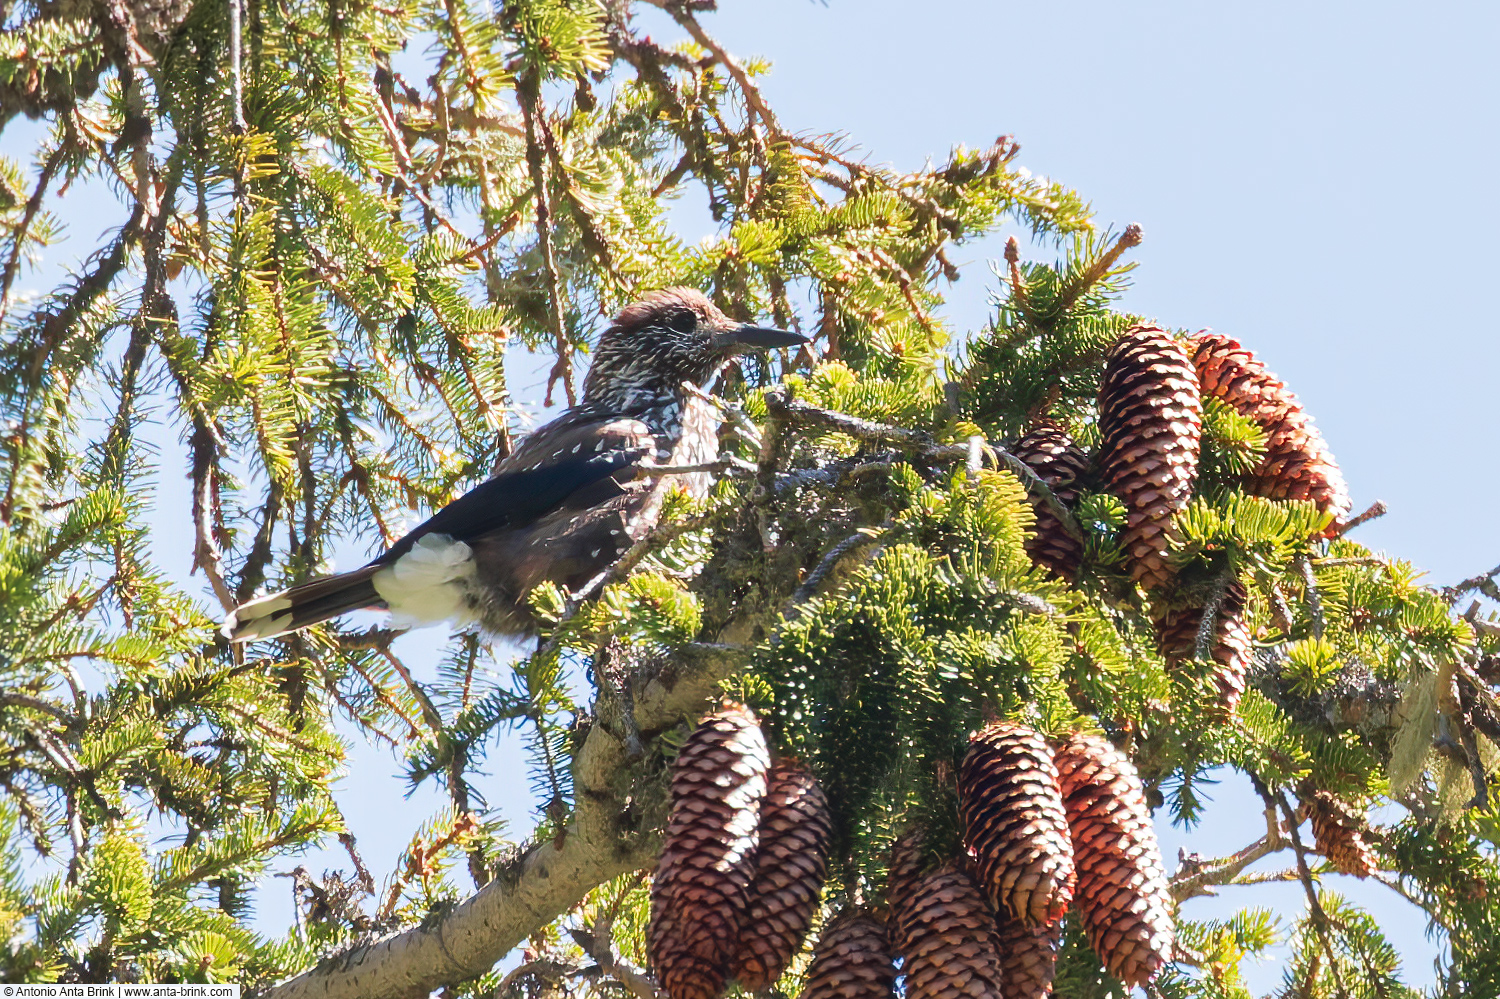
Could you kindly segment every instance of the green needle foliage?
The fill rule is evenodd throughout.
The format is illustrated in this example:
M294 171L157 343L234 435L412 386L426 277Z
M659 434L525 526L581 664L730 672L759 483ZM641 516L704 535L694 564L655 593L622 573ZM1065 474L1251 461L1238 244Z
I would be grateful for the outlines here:
M1344 898L1296 809L1312 787L1370 811L1382 887L1421 906L1445 943L1432 995L1500 996L1499 626L1467 597L1500 598L1494 573L1439 592L1409 565L1336 536L1313 505L1246 495L1267 431L1209 398L1194 500L1173 522L1173 591L1142 594L1122 568L1120 499L1083 480L1073 514L1084 556L1076 582L1060 581L1027 556L1041 495L1002 451L1041 417L1095 449L1103 353L1137 318L1116 309L1141 232L1100 232L1077 193L1019 168L1010 138L907 173L867 164L842 137L788 133L755 85L765 65L735 60L708 32L711 3L652 0L655 42L634 0L456 0L14 4L0 34L0 129L36 118L34 149L8 142L0 167L0 977L9 982L232 981L262 989L307 973L331 994L646 995L647 867L664 818L666 770L693 721L720 692L755 707L777 757L796 757L820 776L835 812L826 915L847 904L881 905L890 842L920 824L933 861L959 850L955 779L970 733L995 717L1023 719L1049 735L1102 730L1137 761L1161 821L1196 822L1223 767L1249 775L1273 822L1236 857L1195 859L1176 874L1179 958L1155 985L1166 997L1246 997L1245 960L1283 952L1286 996L1415 996L1379 919ZM254 594L309 578L340 552L390 543L411 511L429 512L484 477L528 424L510 386L542 361L549 399L573 400L594 332L641 292L679 283L703 288L733 317L771 320L815 337L814 351L747 364L721 388L734 467L703 504L674 498L655 533L589 594L542 586L530 597L546 628L533 651L490 646L483 636L431 634L437 666L414 669L392 649L393 632L332 625L234 650L215 631L225 611ZM344 768L347 737L384 744L449 796L398 857L362 857L329 790ZM1225 723L1207 660L1169 668L1152 627L1162 607L1216 606L1229 583L1243 585L1255 660L1237 713ZM942 311L950 247L1009 226L1029 234L1039 261L1008 247L993 318L982 330L952 330ZM474 773L506 735L523 740L540 819L521 843L508 843ZM490 950L455 964L365 944L465 927L474 894L499 901ZM73 272L57 271L58 196L80 186L111 206L110 231ZM1192 899L1239 884L1290 879L1304 886L1305 908L1201 919ZM1071 924L1056 989L1066 999L1124 994ZM251 921L275 874L292 879L296 924L272 929ZM309 875L297 855L338 842L353 872ZM689 243L674 224L674 204L707 210L716 232ZM561 893L520 912L506 894L544 891ZM525 962L495 963L525 939Z

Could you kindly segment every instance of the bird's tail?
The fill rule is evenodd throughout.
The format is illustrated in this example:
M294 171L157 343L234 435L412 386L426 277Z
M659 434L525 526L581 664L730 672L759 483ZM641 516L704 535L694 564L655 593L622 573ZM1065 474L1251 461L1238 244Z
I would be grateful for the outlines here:
M246 602L229 614L220 632L232 642L245 642L279 636L325 621L349 611L368 608L382 608L386 606L373 585L372 578L379 567L371 565L349 572L317 578L283 591Z

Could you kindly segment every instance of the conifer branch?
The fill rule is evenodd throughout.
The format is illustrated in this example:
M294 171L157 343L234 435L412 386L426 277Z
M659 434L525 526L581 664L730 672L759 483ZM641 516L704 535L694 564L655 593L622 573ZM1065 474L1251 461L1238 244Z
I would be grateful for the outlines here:
M713 55L715 61L722 65L738 86L743 95L748 109L763 122L773 141L779 141L783 134L777 121L757 87L740 64L715 40L703 29L687 5L678 0L645 0L649 3L665 11L693 36L695 41Z
M561 381L569 406L576 405L576 392L573 381L572 358L573 347L567 336L561 282L552 237L552 221L546 156L544 150L545 111L541 103L539 82L532 73L519 81L517 93L523 113L526 131L526 156L535 202L535 225L549 302L549 319L555 344L556 360L548 376L545 405L552 406L554 385Z
M0 325L4 322L9 310L11 299L10 295L14 280L19 273L20 263L30 228L41 206L57 170L62 163L69 144L62 142L50 153L44 163L36 184L24 207L22 217L11 231L12 245L3 270L0 274Z
M1136 223L1130 223L1110 247L1094 261L1060 292L1053 307L1054 313L1060 315L1067 312L1081 296L1101 280L1110 274L1111 269L1126 250L1140 245L1144 239L1142 228Z
M444 730L444 723L441 715L427 693L415 679L408 668L391 650L388 644L377 648L378 654L388 662L401 678L408 691L419 706L423 719L434 734L440 735Z
M202 569L224 612L228 613L237 605L235 595L229 588L224 578L222 568L222 551L219 545L213 523L217 511L213 481L218 473L217 450L221 443L206 423L199 422L191 436L193 499L192 506L195 535L194 566Z
M800 605L815 597L825 581L845 558L857 550L880 544L893 525L893 521L887 520L878 528L860 530L843 539L828 550L818 564L793 594L783 614L791 620L800 615Z
M967 445L937 445L929 433L875 422L815 406L791 398L778 389L766 394L768 408L791 422L845 434L870 443L893 443L919 450L921 457L930 460L968 460L970 450ZM1083 541L1087 538L1071 511L1029 465L1002 447L986 441L985 451L1020 479L1027 492L1041 500L1060 522L1066 532L1076 540Z
M739 477L753 477L757 470L755 465L733 455L725 455L713 461L681 465L641 465L637 478L647 479L699 473L709 473Z
M12 692L0 693L0 706L25 708L31 710L39 711L50 715L67 726L75 721L74 716L50 702L43 699L24 694Z

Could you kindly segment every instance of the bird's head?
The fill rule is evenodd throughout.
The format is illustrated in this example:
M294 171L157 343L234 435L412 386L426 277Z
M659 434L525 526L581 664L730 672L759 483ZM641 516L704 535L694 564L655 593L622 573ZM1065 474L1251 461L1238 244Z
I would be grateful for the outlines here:
M622 412L678 395L682 381L703 384L728 360L745 352L800 345L809 341L799 334L743 323L730 319L702 293L694 289L678 287L651 293L622 310L601 337L584 384L584 400Z

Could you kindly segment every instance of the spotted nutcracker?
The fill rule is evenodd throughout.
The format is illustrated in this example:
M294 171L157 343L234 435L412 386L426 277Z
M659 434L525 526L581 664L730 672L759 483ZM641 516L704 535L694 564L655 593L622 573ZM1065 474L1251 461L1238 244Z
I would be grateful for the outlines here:
M703 464L716 458L718 422L713 407L683 385L708 385L733 357L749 351L801 345L807 339L794 333L732 321L701 292L684 287L655 292L624 309L600 338L580 403L526 437L490 479L446 506L367 565L350 572L322 577L241 605L224 621L223 634L238 643L295 631L359 608L389 609L394 627L407 627L448 621L458 626L476 625L495 635L527 634L535 625L525 601L529 590L546 580L575 590L608 567L653 526L667 491L676 483L695 496L705 495L712 482L707 472L651 477L651 467Z

